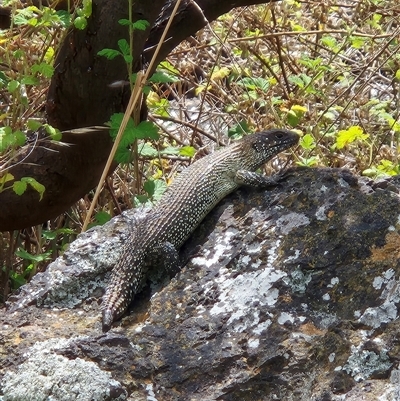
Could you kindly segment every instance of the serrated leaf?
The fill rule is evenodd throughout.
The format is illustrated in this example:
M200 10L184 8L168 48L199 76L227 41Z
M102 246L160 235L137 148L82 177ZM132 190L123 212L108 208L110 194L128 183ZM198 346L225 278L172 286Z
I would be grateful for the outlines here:
M154 201L158 201L160 199L167 188L167 187L166 183L162 180L148 180L144 183L143 188L151 199Z
M121 51L124 57L130 55L130 47L126 39L121 39L117 41L118 45L118 46Z
M158 156L158 151L153 147L149 144L145 143L146 144L140 145L138 151L140 156L147 157L151 157L153 158Z
M336 143L338 149L342 149L345 146L352 143L357 140L364 140L368 138L370 134L364 134L362 127L358 126L352 126L347 129L348 130L343 130L339 131L337 136Z
M39 79L33 76L25 76L21 79L21 83L27 85L38 85L40 83Z
M237 124L233 126L228 129L228 136L231 138L238 138L250 132L250 129L248 124L246 120L242 120Z
M63 27L68 28L71 24L71 14L66 10L60 10L56 11L56 13L57 17L58 16L60 23ZM47 59L46 61L48 61Z
M13 183L13 188L14 192L18 195L22 195L26 190L27 186L27 183L22 181L17 181Z
M227 77L230 73L230 69L226 67L221 67L223 68L215 69L211 76L211 79L215 81L219 81Z
M180 152L178 148L176 147L170 146L165 148L159 153L161 153L165 155L178 155Z
M141 30L146 30L150 25L148 21L146 20L138 20L134 22L132 26L133 26L134 29Z
M54 67L44 62L41 63L32 65L31 69L32 73L39 73L43 75L43 76L47 78L51 78L53 76L54 72Z
M123 56L120 52L114 49L110 49L106 48L101 50L97 53L97 55L106 57L108 60L112 60L116 57L119 56Z
M119 163L126 164L130 163L132 160L132 155L131 151L127 148L119 146L116 151L114 159L116 161Z
M135 126L136 135L137 139L151 139L156 140L159 138L157 126L153 123L149 121L142 121L136 128Z
M192 158L195 154L196 153L196 149L194 147L190 146L183 146L183 147L179 149L179 154L182 156L188 157Z
M307 134L303 136L300 141L300 146L304 149L309 150L313 150L311 149L315 148L315 143L314 138L309 134Z
M395 77L397 80L400 80L400 70L399 68L396 72Z
M245 87L250 90L254 90L258 89L264 92L268 90L270 86L270 82L267 80L263 78L257 78L245 77L243 78L236 83L240 86L241 86Z

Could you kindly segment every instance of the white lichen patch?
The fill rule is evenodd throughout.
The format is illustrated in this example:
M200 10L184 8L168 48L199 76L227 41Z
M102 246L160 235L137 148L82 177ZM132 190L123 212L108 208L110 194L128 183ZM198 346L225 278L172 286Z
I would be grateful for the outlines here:
M224 276L219 276L219 296L214 305L210 310L210 315L218 315L225 314L229 315L227 325L233 325L235 331L241 332L258 325L260 321L259 312L264 307L272 307L276 302L279 294L278 290L272 286L287 274L282 271L268 267L263 268L265 269L252 272L246 272L239 276L232 278ZM256 303L258 308L253 308Z
M276 227L280 229L281 233L285 235L289 234L292 230L301 226L305 226L310 224L310 221L308 217L303 213L289 213L277 219L276 223Z
M367 308L359 319L360 322L374 328L380 327L382 323L387 323L397 319L398 314L397 311L397 305L400 301L400 284L395 277L395 272L393 269L389 269L384 272L382 276L375 277L372 284L373 288L377 290L383 289L380 297L383 301L380 306Z
M357 347L352 346L352 352L343 368L347 373L352 375L356 381L361 381L370 378L372 374L377 373L382 373L388 370L392 365L386 352L382 351L378 354L374 352L367 350L361 350Z
M295 319L292 315L286 312L282 312L279 316L278 319L278 323L282 325L286 323L287 322L293 323Z
M337 277L335 277L331 279L330 284L327 285L328 288L332 288L339 283L339 278Z
M318 221L322 221L327 220L326 211L327 207L325 205L318 208L315 214L316 218Z
M110 373L102 370L97 364L79 358L71 359L65 357L56 352L68 347L72 341L65 339L52 339L36 343L26 353L27 360L19 366L16 371L8 371L1 382L4 401L19 400L27 400L44 401L51 400L66 401L75 400L79 401L94 400L110 400L110 390L120 388L121 395L112 399L125 400L126 396L122 389L121 384L112 378Z
M211 258L208 258L208 255L212 252L205 253L205 255L201 257L196 257L192 259L192 263L196 265L210 267L218 262L222 256L232 249L231 239L237 234L237 230L229 228L224 232L225 233L218 238L218 243L214 247Z

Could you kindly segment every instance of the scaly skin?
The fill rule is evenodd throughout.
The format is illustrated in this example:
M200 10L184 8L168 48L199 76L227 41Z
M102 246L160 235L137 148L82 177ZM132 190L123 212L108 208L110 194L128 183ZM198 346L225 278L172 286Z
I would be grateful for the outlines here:
M254 172L274 156L298 143L299 137L296 133L282 129L275 129L249 135L238 141L199 160L182 172L173 182L159 202L146 218L138 222L132 235L124 246L123 253L113 270L103 301L103 331L108 331L112 323L123 315L146 275L149 265L162 263L167 269L178 263L178 250L205 217L216 205L219 201L242 185L265 187L271 185L272 179Z

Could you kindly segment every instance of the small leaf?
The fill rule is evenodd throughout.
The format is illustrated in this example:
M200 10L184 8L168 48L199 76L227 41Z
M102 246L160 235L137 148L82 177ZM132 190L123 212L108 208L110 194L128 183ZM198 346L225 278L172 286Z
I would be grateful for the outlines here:
M228 129L228 136L231 138L238 138L250 132L250 129L248 124L246 120L242 120L237 124Z
M123 56L131 55L130 54L130 47L126 39L121 39L119 40L118 41L118 46L121 51Z
M75 28L76 28L79 30L84 30L87 26L87 18L84 16L79 16L75 18L73 23L74 23Z
M18 256L23 259L38 263L43 261L48 260L49 257L51 253L51 251L49 251L45 253L37 255L33 255L29 253L25 250L21 248L20 248L14 253Z
M144 183L143 188L147 193L149 197L150 198L154 201L158 201L162 196L166 190L168 188L167 187L166 183L162 180L148 180Z
M368 138L370 134L365 134L363 133L363 129L359 126L352 126L347 129L348 130L343 130L339 131L337 137L336 141L337 147L338 149L342 149L345 146L357 140L364 140Z
M184 146L179 150L179 154L182 156L190 157L191 158L195 155L196 151L196 149L194 147L190 146Z
M127 164L132 162L132 154L130 150L128 148L119 146L116 151L114 159L116 162L124 164Z
M139 30L146 30L150 25L150 23L146 20L138 20L132 24L133 28Z
M105 49L100 50L97 54L100 56L104 56L105 57L109 60L113 60L114 58L118 56L122 56L121 52L117 51L117 50L105 48Z
M61 131L59 129L55 128L48 124L43 124L43 126L48 134L50 135L51 139L56 141L60 141L62 137Z
M0 184L3 185L7 182L10 181L14 180L14 176L10 173L6 173L5 175L0 177Z
M148 81L154 83L172 83L177 82L180 80L178 78L173 76L170 74L164 72L158 71L156 71L149 79Z
M18 130L14 132L15 142L14 140L15 145L19 146L23 146L26 142L26 136L22 131Z
M51 78L53 76L54 72L54 67L44 62L43 62L39 64L34 64L31 68L32 73L39 73L43 75L43 76L47 78Z
M300 145L303 149L310 150L314 149L316 145L315 144L314 138L309 134L307 134L303 136L300 141Z
M36 120L28 120L27 125L28 129L31 130L35 131L39 129L42 125L42 123Z
M16 90L20 85L19 81L13 80L9 82L7 86L7 90L11 93L15 92Z
M27 183L22 181L16 181L15 183L14 181L13 188L14 192L18 195L22 195L26 190L27 186Z
M138 139L152 139L156 140L159 138L157 126L153 123L149 121L143 121L136 127L135 128L136 134Z
M153 158L158 156L158 152L155 148L150 145L146 143L142 145L140 145L138 151L140 156L147 157L151 157Z
M45 191L45 187L33 178L31 177L22 177L20 182L25 183L25 190L26 188L26 184L29 184L32 188L38 192L40 197L39 200L41 201L43 197L43 195Z
M95 218L96 222L100 225L102 225L111 220L111 216L109 213L102 211L99 212L95 214Z

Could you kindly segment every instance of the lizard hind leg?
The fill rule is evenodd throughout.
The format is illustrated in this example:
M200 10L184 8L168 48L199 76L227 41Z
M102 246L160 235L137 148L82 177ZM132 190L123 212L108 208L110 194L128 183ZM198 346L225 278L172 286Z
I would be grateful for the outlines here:
M167 272L170 277L172 277L177 274L181 267L181 263L178 250L176 248L171 242L165 241L155 247L149 256L149 263L152 267L150 270L150 274L155 276L156 280L161 277L163 272Z

